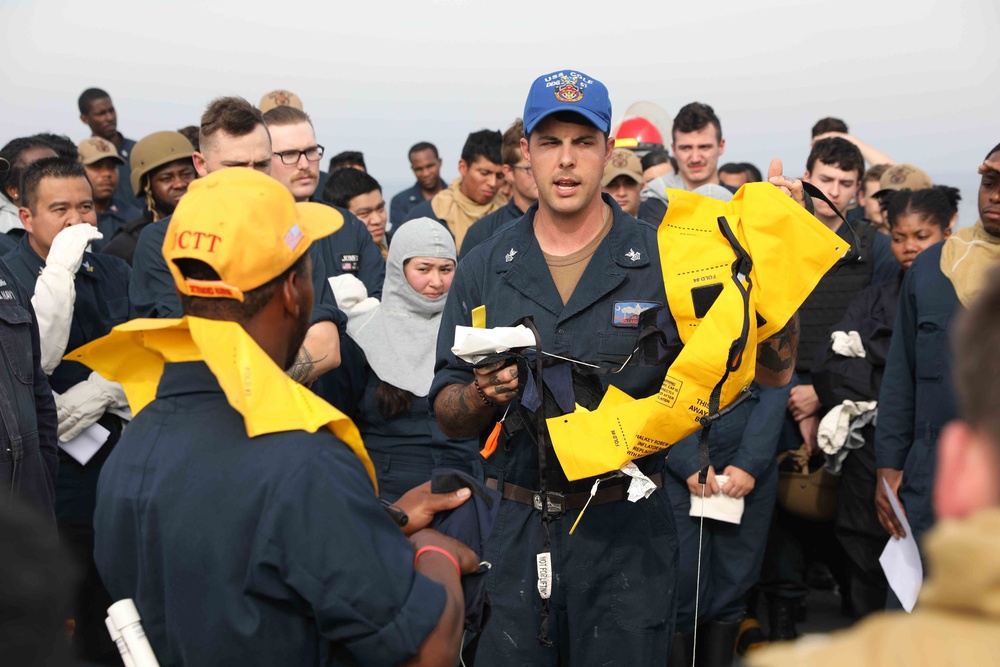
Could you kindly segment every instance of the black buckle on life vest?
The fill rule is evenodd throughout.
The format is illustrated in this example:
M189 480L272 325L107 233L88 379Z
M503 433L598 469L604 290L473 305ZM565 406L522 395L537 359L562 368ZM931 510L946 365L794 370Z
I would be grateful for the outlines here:
M544 493L538 492L532 493L532 503L535 510L541 512L543 511L543 505L542 501L544 495L546 508L545 510L550 518L557 518L565 513L566 507L564 495L558 492L548 492Z

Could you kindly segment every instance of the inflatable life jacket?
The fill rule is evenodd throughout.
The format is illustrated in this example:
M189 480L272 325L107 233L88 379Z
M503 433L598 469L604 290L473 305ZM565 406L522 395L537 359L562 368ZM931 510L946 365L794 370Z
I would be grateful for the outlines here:
M684 191L667 189L669 208L658 230L658 244L668 307L684 347L669 367L658 395L636 400L612 385L595 411L580 411L546 420L551 441L567 480L578 480L618 470L628 462L663 450L721 416L721 411L738 399L755 377L757 343L782 329L825 273L851 248L848 244L769 182L744 185L728 203Z

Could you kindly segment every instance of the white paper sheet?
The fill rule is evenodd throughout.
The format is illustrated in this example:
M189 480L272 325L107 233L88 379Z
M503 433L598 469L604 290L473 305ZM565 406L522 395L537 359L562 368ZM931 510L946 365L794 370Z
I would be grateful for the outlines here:
M60 441L59 446L72 457L82 465L86 465L89 461L105 443L108 439L110 431L98 423L94 423L70 441L64 443Z
M634 462L630 462L620 469L626 475L632 478L628 490L628 498L629 502L637 502L638 500L648 498L656 489L655 483L648 477L641 472Z
M883 479L883 483L888 494L893 511L907 535L902 539L890 538L879 559L889 585L907 612L911 612L915 604L922 585L923 577L923 569L918 548L910 527L894 493L890 489L887 481Z
M514 327L499 327L487 329L462 326L456 326L455 337L452 352L458 357L470 363L476 363L486 356L517 348L531 347L535 344L534 336L531 331L522 325Z
M691 494L689 516L696 517L705 516L703 517L740 525L745 504L744 498L733 498L723 493L721 489L730 479L725 475L716 475L716 480L720 488L719 492L711 496L706 495L703 500L701 495Z

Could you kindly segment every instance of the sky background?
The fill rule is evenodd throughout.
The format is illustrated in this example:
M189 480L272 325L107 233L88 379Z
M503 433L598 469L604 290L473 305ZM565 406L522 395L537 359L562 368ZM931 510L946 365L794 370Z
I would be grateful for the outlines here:
M295 3L218 0L145 0L92 2L0 0L0 141L45 130L63 133L80 142L90 131L78 120L77 96L91 85L110 91L119 115L119 130L136 141L151 132L196 124L210 98L238 94L254 103L275 87L295 91L303 100L329 156L343 150L361 150L388 198L413 182L406 156L409 146L424 139L437 144L444 160L443 177L455 177L460 150L468 133L481 128L505 129L522 111L526 91L534 77L560 69L576 69L604 82L609 88L617 122L630 104L644 99L662 105L672 117L683 104L696 100L712 105L720 117L727 144L722 161L753 161L763 172L772 156L784 160L786 175L802 175L813 122L826 115L844 118L852 133L900 161L920 165L936 182L959 187L965 199L960 211L961 225L976 220L977 166L1000 138L1000 13L994 0L940 2L935 0L794 2L781 0L674 2L476 2L455 0Z

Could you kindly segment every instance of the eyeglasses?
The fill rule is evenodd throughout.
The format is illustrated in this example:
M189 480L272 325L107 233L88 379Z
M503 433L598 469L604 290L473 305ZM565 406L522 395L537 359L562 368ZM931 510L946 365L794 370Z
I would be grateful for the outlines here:
M297 164L302 156L305 156L306 160L310 162L318 162L323 158L325 148L321 145L317 145L303 150L290 150L279 152L274 152L273 155L279 156L283 164L290 166Z
M518 166L516 165L511 168L516 169L523 170L526 174L530 176L533 174L531 166Z

